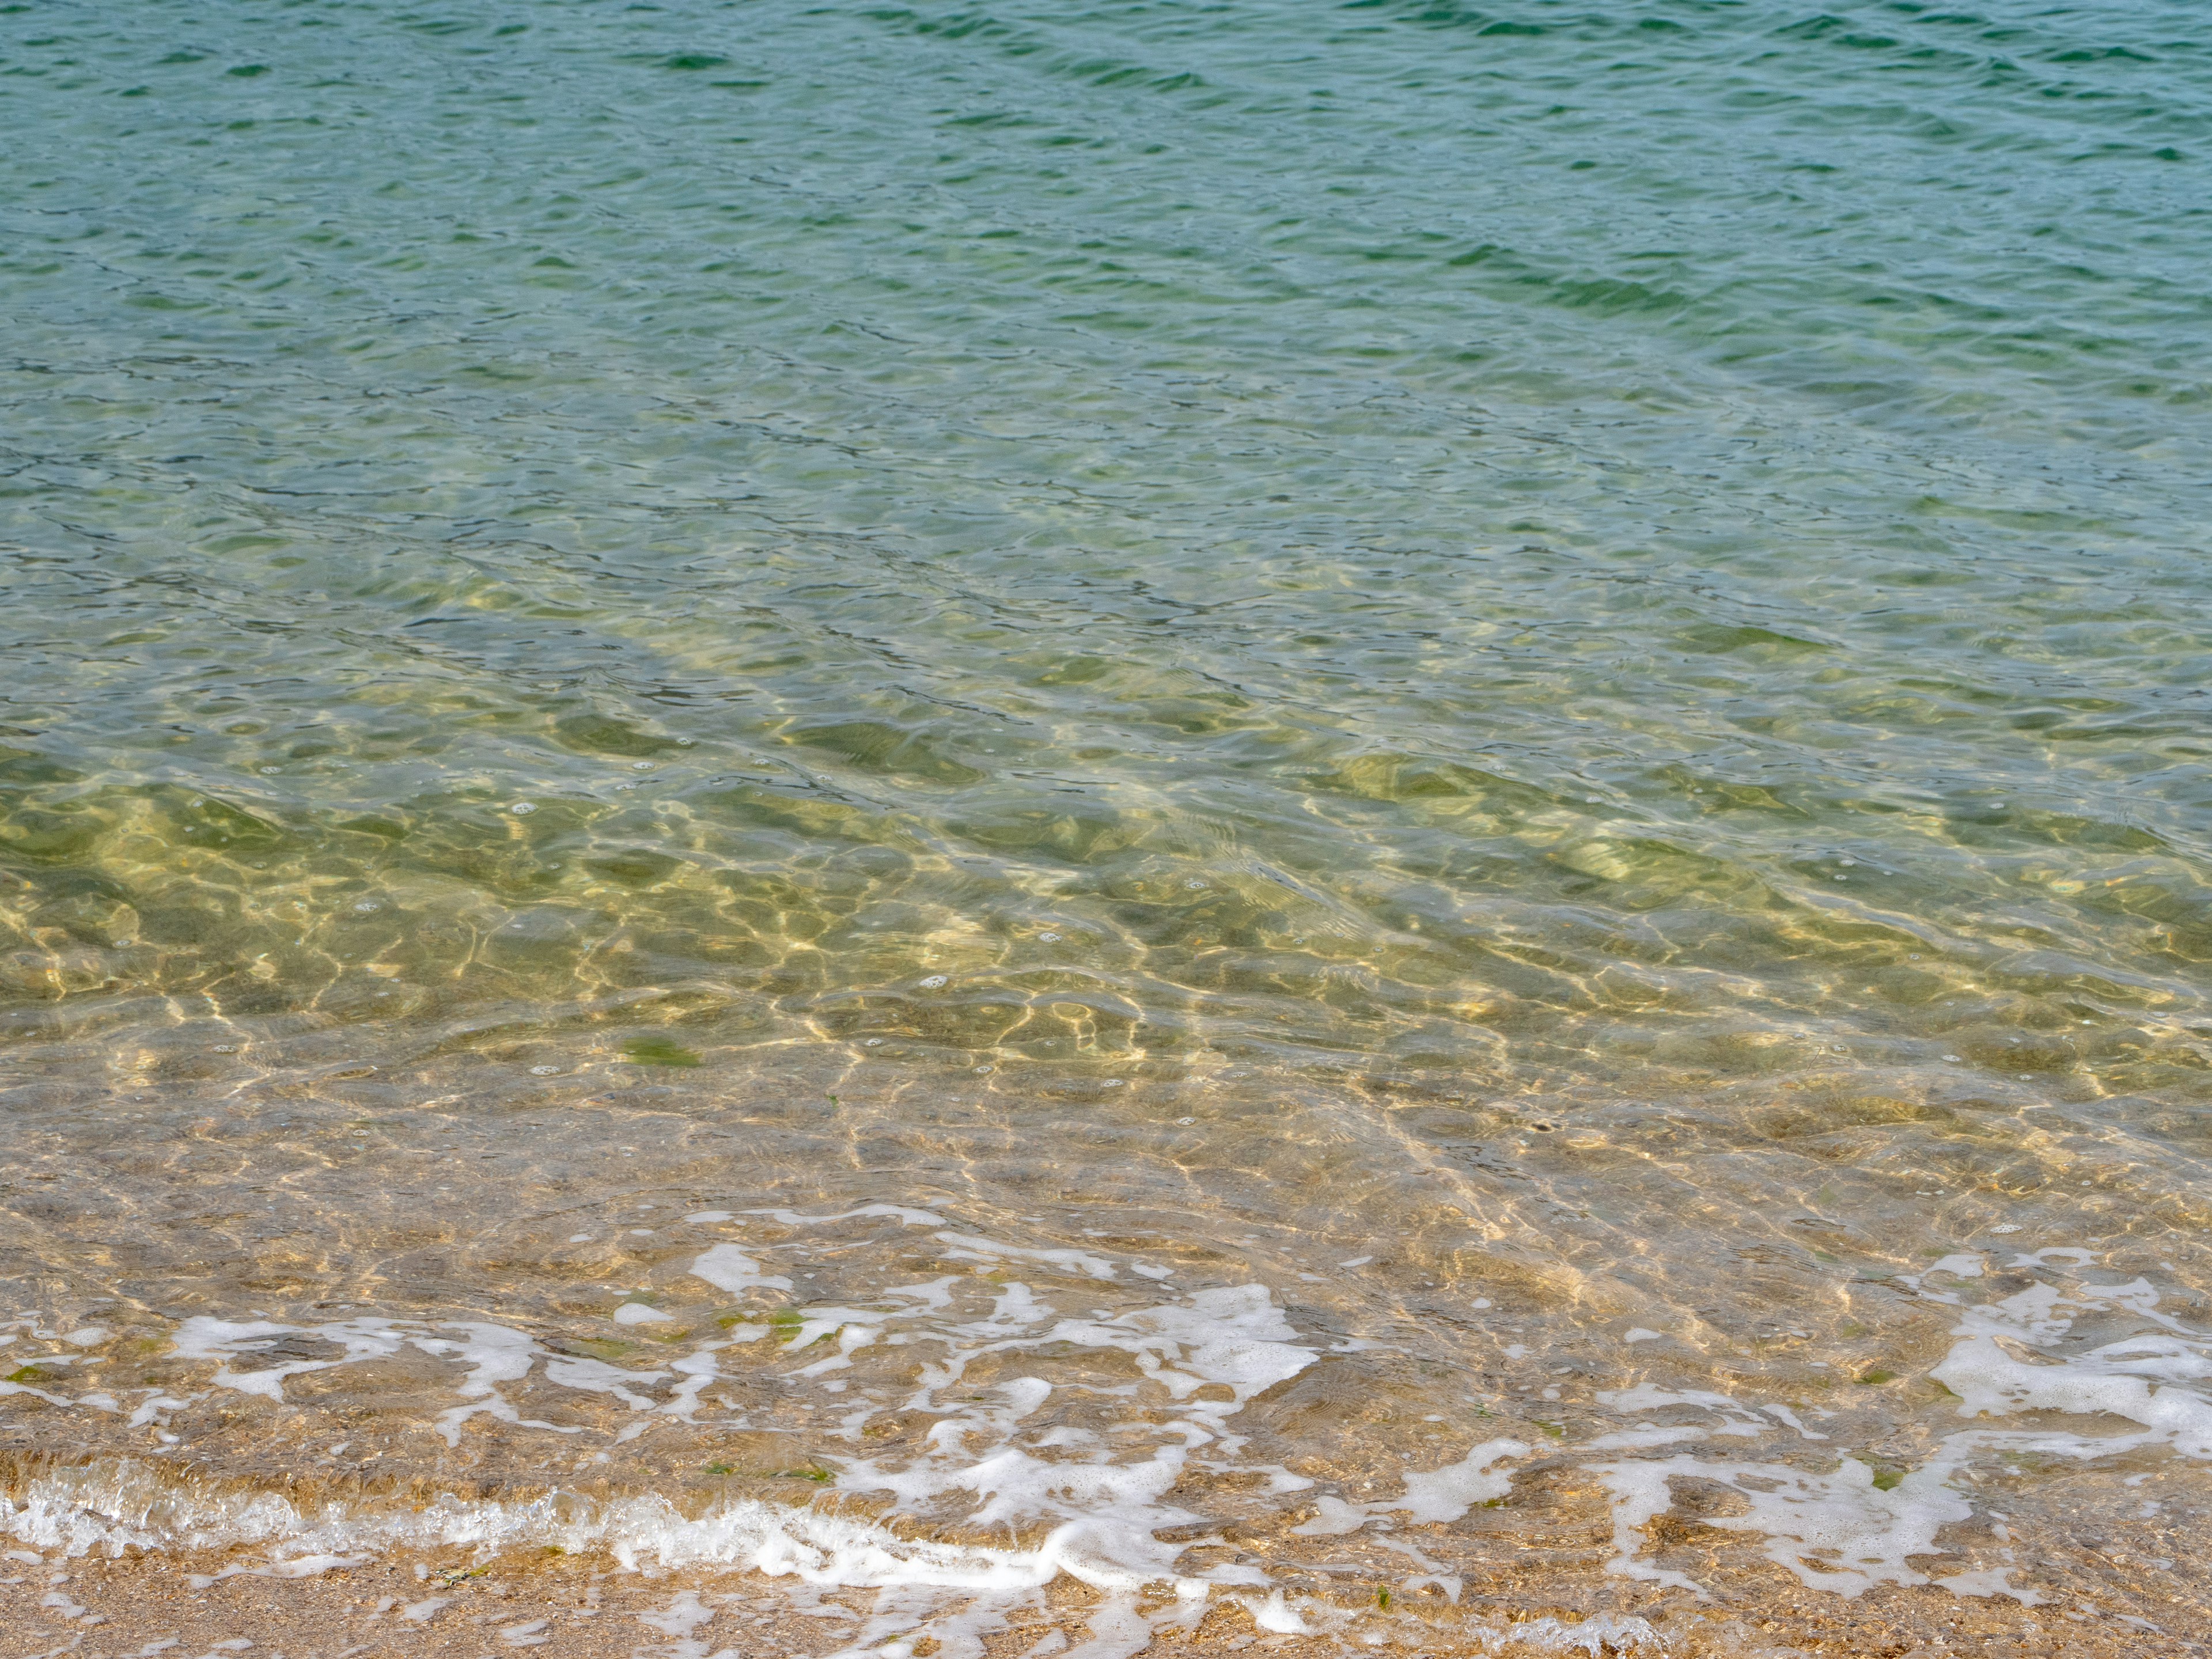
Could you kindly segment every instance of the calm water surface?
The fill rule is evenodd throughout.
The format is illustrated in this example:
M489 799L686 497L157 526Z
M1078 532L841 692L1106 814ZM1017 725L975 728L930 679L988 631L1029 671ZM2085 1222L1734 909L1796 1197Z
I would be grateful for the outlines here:
M2205 1629L2211 1431L2212 592L2202 535L2212 416L2212 40L2179 3L1175 4L249 3L12 6L0 19L0 529L9 600L0 617L0 1528L40 1553L236 1548L242 1562L552 1545L692 1572L744 1605L791 1563L827 1607L814 1647L1018 1653L1050 1615L1099 1659L1198 1626L1360 1644L1554 1640L1692 1653L1736 1614L2129 1646Z

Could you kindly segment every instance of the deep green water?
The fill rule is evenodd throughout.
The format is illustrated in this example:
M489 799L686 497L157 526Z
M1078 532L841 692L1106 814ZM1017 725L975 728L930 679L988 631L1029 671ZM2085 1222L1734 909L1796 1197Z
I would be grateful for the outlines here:
M553 1075L722 1089L859 1065L877 1033L908 1101L987 1088L1084 1176L1101 1080L1169 1090L1170 1115L1292 1096L1357 1141L1380 1192L1391 1092L1586 1114L1791 1094L1805 1134L1889 1124L1905 1187L1814 1206L1879 1239L1921 1238L1926 1180L2061 1203L2069 1233L2201 1231L2212 1030L2212 581L2204 536L2212 418L2212 31L2182 3L1165 4L216 3L0 8L0 1061L80 1151L135 1089L273 1077L295 1058L459 1066L483 1110ZM1824 1180L1742 1171L1761 1135L1727 1109L1684 1141L1671 1214L1692 1231ZM1284 1164L1284 1215L1324 1215L1352 1177ZM1272 1157L1248 1135L1218 1156L1258 1182Z

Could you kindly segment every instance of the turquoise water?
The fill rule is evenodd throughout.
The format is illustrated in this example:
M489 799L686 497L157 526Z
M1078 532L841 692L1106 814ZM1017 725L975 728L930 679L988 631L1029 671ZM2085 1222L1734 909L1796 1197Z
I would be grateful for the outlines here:
M1367 1385L1412 1405L1520 1411L1471 1299L1577 1344L1582 1439L1662 1361L1615 1327L1698 1328L1671 1387L1802 1331L1792 1373L1933 1375L1953 1307L1850 1303L1962 1251L2063 1249L2186 1310L2207 1291L2204 1083L2212 1062L2204 489L2212 422L2212 42L2182 5L1699 4L903 6L222 4L9 7L0 17L4 708L0 719L0 1082L18 1134L10 1265L27 1318L134 1316L166 1343L184 1319L490 1318L538 1333L609 1312L579 1290L683 1282L689 1255L617 1271L556 1252L574 1190L629 1157L606 1201L919 1205L1030 1249L1136 1224L1218 1254L1178 1281L1333 1299L1336 1335L1409 1341L1454 1381ZM1855 1392L1850 1443L1940 1470L1969 1387ZM391 1160L477 1146L497 1176L395 1194ZM1351 1481L1362 1443L1280 1424L1282 1467ZM168 1206L213 1229L120 1260L102 1230ZM223 1433L179 1425L164 1454L227 1480ZM485 1229L543 1227L546 1255L470 1250ZM1606 1590L1656 1580L1593 1559L1560 1582Z

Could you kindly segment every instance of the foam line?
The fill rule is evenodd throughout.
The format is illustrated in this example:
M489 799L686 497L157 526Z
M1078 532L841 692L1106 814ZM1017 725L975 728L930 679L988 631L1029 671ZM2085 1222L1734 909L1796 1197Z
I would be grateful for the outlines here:
M1934 1542L1942 1527L1972 1517L1972 1503L1950 1484L1974 1461L2006 1451L2090 1461L2160 1444L2190 1459L2212 1459L2212 1401L2190 1385L2212 1377L2212 1339L2159 1310L2156 1287L2139 1278L2119 1285L2060 1287L2044 1282L1995 1302L1963 1308L1957 1295L1914 1287L1922 1300L1961 1308L1950 1352L1929 1374L1959 1396L1960 1415L2002 1417L2028 1411L2120 1419L2141 1431L2092 1435L2062 1431L1968 1430L1944 1437L1933 1456L1882 1490L1869 1463L1845 1456L1826 1472L1779 1463L1708 1460L1691 1454L1586 1466L1605 1483L1613 1501L1616 1574L1705 1593L1684 1574L1643 1560L1638 1532L1672 1505L1671 1480L1692 1477L1733 1487L1748 1504L1742 1515L1704 1517L1708 1526L1761 1535L1768 1556L1810 1587L1854 1597L1875 1583L1938 1584L1960 1595L2006 1595L2030 1603L2040 1598L2006 1582L2010 1568L1976 1569L1932 1578L1914 1562L1947 1553ZM1750 1409L1726 1396L1698 1390L1670 1391L1649 1383L1599 1395L1601 1403L1624 1413L1687 1405L1734 1417ZM2070 1355L2061 1352L2079 1315L2118 1310L2144 1320L2157 1328ZM1589 1447L1628 1449L1680 1432L1651 1425L1598 1437ZM2054 1246L2014 1261L2014 1267L2047 1267L2052 1257L2086 1266L2088 1252ZM1964 1279L1979 1276L1982 1257L1954 1256L1929 1269ZM1786 1407L1757 1408L1816 1440ZM2039 1363L2027 1363L2014 1349L2038 1350ZM1718 1433L1745 1431L1724 1422Z
M826 1215L810 1215L787 1209L756 1209L744 1212L750 1215L764 1216L787 1225L811 1225L854 1218L881 1217L897 1219L906 1226L944 1226L947 1218L928 1211L878 1203L860 1206L848 1211Z
M765 1275L762 1264L732 1243L716 1244L695 1259L690 1271L691 1275L734 1296L756 1288L792 1289L792 1281L787 1277Z

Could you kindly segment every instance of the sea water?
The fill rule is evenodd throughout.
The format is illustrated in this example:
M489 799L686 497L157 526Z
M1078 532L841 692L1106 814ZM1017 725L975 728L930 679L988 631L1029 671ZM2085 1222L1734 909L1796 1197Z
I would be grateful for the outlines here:
M2212 1395L2212 902L2204 497L2212 393L2212 44L2175 3L1363 3L424 5L220 1L0 13L0 314L5 317L0 721L0 1528L32 1559L142 1553L198 1574L325 1575L426 1551L580 1553L685 1579L662 1633L689 1643L721 1597L811 1596L823 1651L995 1653L1050 1609L1092 1659L1231 1628L1273 1642L1644 1651L1722 1612L1786 1638L1863 1616L2147 1651L2202 1631Z

